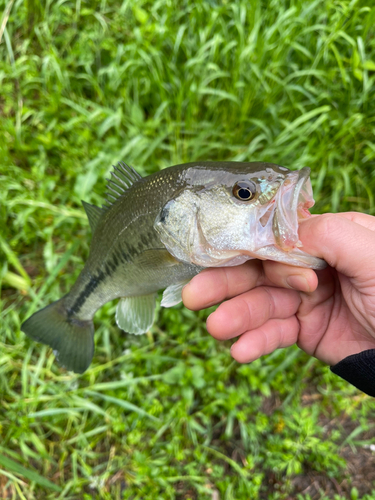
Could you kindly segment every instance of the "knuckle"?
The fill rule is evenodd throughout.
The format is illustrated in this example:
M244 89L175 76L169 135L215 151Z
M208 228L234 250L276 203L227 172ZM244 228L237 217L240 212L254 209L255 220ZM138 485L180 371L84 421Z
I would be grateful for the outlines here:
M221 291L221 295L223 299L229 297L230 295L230 282L226 268L222 268L221 271L220 281Z
M273 317L275 313L275 307L276 309L275 301L274 297L269 287L263 287L265 298L267 305L267 311L266 316L267 314L267 319Z
M243 315L241 328L243 332L244 331L248 329L251 329L252 321L253 321L252 306L251 302L248 301L244 299L242 299L242 310L244 311L244 315Z

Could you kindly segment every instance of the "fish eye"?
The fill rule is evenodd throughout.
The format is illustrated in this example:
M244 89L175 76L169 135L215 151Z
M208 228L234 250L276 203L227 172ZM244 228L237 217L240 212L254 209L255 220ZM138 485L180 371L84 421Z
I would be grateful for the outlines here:
M233 186L233 190L232 191L235 197L241 201L249 201L253 199L256 193L256 186L254 182L250 181L239 181Z

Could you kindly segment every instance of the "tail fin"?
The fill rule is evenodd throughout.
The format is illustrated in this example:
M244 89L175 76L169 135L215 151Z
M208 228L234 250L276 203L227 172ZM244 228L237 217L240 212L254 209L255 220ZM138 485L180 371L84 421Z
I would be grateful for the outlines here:
M91 363L94 352L94 326L92 321L82 321L73 317L69 319L64 303L64 297L35 313L22 324L21 330L34 340L44 343L52 347L55 355L60 364L69 370L79 373L83 373Z

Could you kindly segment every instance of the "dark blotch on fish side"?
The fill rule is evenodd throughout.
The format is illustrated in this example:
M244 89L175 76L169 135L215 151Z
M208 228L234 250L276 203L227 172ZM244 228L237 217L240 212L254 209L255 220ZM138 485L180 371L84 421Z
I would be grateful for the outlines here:
M103 280L107 274L101 271L97 276L93 276L87 284L84 289L78 297L74 303L72 307L67 310L68 319L69 318L78 312L84 303L87 298L91 295Z

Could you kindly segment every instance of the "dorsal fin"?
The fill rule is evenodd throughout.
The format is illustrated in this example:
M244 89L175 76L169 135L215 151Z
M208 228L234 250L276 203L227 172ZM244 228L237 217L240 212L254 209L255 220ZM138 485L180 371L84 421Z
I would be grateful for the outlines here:
M107 204L112 205L116 200L122 196L131 185L143 178L132 168L123 162L119 162L117 166L113 166L113 171L111 171L111 177L112 178L108 179L106 196Z
M82 204L85 210L92 232L94 232L97 226L99 219L104 211L103 209L94 205L88 203L82 200Z

